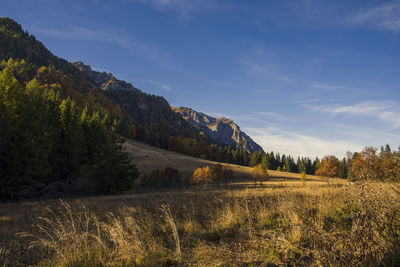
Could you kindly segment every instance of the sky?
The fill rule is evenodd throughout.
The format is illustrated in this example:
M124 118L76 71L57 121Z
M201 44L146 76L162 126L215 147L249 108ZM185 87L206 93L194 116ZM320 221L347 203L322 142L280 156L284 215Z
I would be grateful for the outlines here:
M145 92L165 97L172 106L186 106L213 116L224 116L232 119L265 150L300 156L319 157L332 154L342 158L347 151L360 151L367 146L379 147L388 143L394 150L400 146L400 1L337 0L333 1L317 0L269 1L263 0L85 0L3 0L0 15L10 17L18 22L56 55L72 62L81 61L99 71L111 72L119 79L128 81Z

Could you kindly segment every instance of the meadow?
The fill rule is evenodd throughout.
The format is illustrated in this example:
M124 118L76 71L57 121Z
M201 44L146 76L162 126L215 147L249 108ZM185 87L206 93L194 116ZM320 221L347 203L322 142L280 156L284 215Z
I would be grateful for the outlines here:
M195 187L179 191L140 193L113 196L74 198L61 200L31 201L15 203L4 203L0 205L0 266L26 266L30 265L45 266L273 266L277 265L324 266L391 266L400 264L400 186L396 183L348 183L338 179L327 182L315 179L312 181L269 181L259 188L243 181L225 188L208 187L204 189Z

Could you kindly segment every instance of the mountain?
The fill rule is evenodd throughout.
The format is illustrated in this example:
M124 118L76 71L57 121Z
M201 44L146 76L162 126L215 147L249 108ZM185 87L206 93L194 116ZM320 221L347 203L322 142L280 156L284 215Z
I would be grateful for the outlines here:
M45 46L32 35L22 29L21 25L9 18L0 18L0 61L4 60L7 61L11 58L15 60L22 60L22 59L39 67L44 66L53 66L57 69L63 71L63 73L74 76L78 76L79 71L69 62L52 54Z
M118 90L137 91L139 92L140 90L136 88L131 84L124 81L118 80L115 78L113 74L104 72L93 71L91 67L87 65L80 61L72 63L76 68L86 75L91 85L96 89L105 91L110 90Z
M190 108L184 107L171 107L175 112L179 114L187 121L192 125L199 128L200 130L205 132L211 139L220 144L224 145L235 146L246 150L251 154L258 150L262 150L261 146L254 142L247 134L240 130L240 128L235 122L228 118L223 117L219 118L215 118L194 110Z
M122 108L134 119L136 126L136 137L141 140L154 145L166 148L168 147L168 139L172 136L184 139L189 138L195 139L205 144L211 144L212 140L206 136L200 135L200 131L188 123L178 114L173 111L165 98L159 96L148 94L136 88L131 84L116 78L110 73L94 71L91 67L80 62L76 62L72 64L86 76L87 80L93 87L102 92L103 95L117 103Z
M126 137L140 140L149 144L180 153L215 161L247 165L249 160L248 153L261 148L242 132L236 124L230 122L219 124L214 132L208 126L206 131L195 125L190 123L172 109L166 99L162 97L145 93L131 84L118 79L111 73L94 71L91 67L81 62L71 63L54 55L39 41L32 35L22 29L18 23L8 18L0 18L0 71L7 69L18 81L21 85L26 86L30 81L34 80L43 92L52 91L62 99L70 99L75 103L78 114L87 108L90 113L100 112L101 116L106 116L112 123L112 128L119 134ZM226 145L234 145L235 149Z

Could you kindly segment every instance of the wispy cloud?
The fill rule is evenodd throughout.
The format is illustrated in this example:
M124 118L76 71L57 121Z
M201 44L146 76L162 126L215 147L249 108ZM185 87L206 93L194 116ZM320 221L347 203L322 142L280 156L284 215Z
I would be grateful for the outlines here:
M195 12L208 9L216 9L218 5L217 1L211 0L137 0L143 3L150 5L159 11L164 12L171 11L176 13L182 18L186 20L190 20Z
M290 132L276 127L254 128L247 127L247 128L242 129L248 134L267 151L271 151L287 154L294 156L323 157L324 155L331 154L335 155L339 157L343 157L347 151L359 151L362 149L362 145L357 145L352 142L342 141L323 139L295 132Z
M269 66L266 64L261 64L248 60L240 60L240 61L243 65L247 67L249 72L258 73L260 73L269 77L270 78L277 80L283 81L290 84L294 84L294 80L286 74L278 71L273 68L273 67Z
M166 65L170 68L174 68L169 62L167 53L156 47L134 39L129 33L122 31L116 31L112 29L94 29L77 26L69 26L71 27L59 28L52 28L36 27L32 29L32 32L54 38L64 40L82 40L106 43L112 44L120 48L127 49L138 55L143 55L161 64Z
M253 92L263 94L269 94L277 92L277 90L275 89L256 89L252 90Z
M170 88L172 87L164 83L158 82L160 81L148 80L148 82L167 91L171 91L172 88Z
M314 110L325 112L333 114L343 114L351 116L365 116L374 117L382 120L390 124L396 128L400 128L400 103L393 101L366 101L368 102L363 102L353 105L343 106L345 105L325 106L311 106L306 106Z
M350 17L349 21L354 24L363 25L373 28L377 28L382 29L389 30L397 32L400 31L400 1L394 1L387 3L366 9Z
M333 91L344 88L344 86L342 85L327 84L318 82L314 82L310 84L310 87L313 88L321 89L327 91Z
M129 38L126 34L118 33L112 31L108 31L101 29L92 29L81 27L75 26L70 27L62 29L42 28L43 27L33 29L34 32L47 36L58 39L69 40L83 40L96 41L107 42L112 43L122 48L127 48L139 46L143 46L143 44L134 41Z
M280 121L298 121L300 120L289 116L288 116L274 112L267 112L257 111L259 112L254 112L254 114L263 116L264 117L277 120Z

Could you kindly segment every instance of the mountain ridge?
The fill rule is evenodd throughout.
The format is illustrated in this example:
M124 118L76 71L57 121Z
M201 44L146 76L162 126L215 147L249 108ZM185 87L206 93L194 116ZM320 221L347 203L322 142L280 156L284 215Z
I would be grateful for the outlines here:
M89 80L90 84L95 88L102 91L111 90L127 90L138 91L143 92L138 89L131 84L127 82L122 80L118 80L112 73L102 72L96 71L92 69L90 65L86 65L81 61L71 63L77 68L77 69L86 75Z
M103 114L108 114L117 124L117 131L123 136L137 139L152 145L199 157L205 157L218 161L225 160L247 165L248 157L244 152L261 149L250 137L242 134L238 125L225 118L219 118L214 120L215 125L209 125L208 130L203 131L193 123L191 124L174 111L164 97L150 94L142 91L126 81L119 80L111 73L95 71L89 66L80 61L72 63L56 56L32 35L22 29L21 25L9 18L0 18L0 69L10 68L21 83L25 84L35 78L43 90L53 90L63 98L70 98L77 103L79 110L87 107L92 111L99 111ZM225 137L215 136L211 138L206 132L213 134L213 132L225 132ZM234 146L241 151L223 148L227 146ZM229 141L229 131L235 142ZM212 119L204 114L202 117ZM214 131L209 129L215 127Z
M252 138L242 131L241 131L239 126L231 119L225 117L215 118L204 113L196 111L191 108L187 107L171 107L173 111L179 114L190 124L198 128L203 131L213 139L214 141L224 145L234 146L238 147L247 151L251 154L259 150L263 151L262 147L255 142Z

